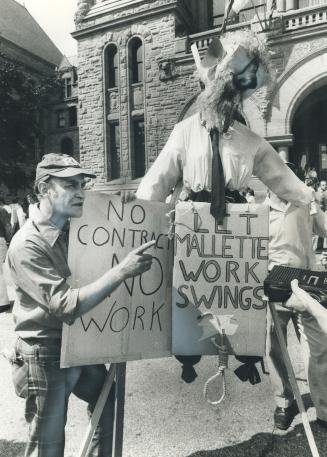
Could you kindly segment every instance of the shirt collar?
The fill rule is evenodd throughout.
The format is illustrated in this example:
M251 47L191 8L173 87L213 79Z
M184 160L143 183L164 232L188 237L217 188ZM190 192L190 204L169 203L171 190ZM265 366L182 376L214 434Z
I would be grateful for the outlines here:
M43 214L40 210L39 205L35 208L35 212L32 218L32 222L43 237L47 241L52 248L63 231L56 226L45 216Z

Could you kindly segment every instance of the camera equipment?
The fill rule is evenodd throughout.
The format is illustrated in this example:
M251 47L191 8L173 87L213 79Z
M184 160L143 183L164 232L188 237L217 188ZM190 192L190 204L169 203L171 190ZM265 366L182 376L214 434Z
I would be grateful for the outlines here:
M275 266L264 281L264 292L265 294L271 302L284 302L291 296L292 292L290 283L293 279L297 279L300 287L310 294L312 298L316 299L321 305L327 308L327 273L323 271L316 271L283 266Z

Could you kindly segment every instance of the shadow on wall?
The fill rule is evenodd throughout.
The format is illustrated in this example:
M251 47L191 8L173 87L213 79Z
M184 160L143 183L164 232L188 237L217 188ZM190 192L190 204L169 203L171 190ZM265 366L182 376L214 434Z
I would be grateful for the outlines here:
M278 457L310 457L312 456L302 424L298 424L287 433L282 432L282 435L277 434L261 433L255 435L249 440L239 444L233 445L220 449L208 451L199 451L188 456L189 457ZM320 456L327 456L327 447L326 430L323 429L314 422L310 423L320 455ZM217 433L219 437L219 428L217 428Z
M21 457L23 456L26 445L25 443L12 441L2 440L0 440L0 456L7 457Z

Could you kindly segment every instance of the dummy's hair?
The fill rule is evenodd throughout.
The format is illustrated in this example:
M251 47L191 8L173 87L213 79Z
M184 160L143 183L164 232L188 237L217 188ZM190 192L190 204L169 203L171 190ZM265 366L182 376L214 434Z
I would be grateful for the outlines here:
M241 105L242 95L235 87L233 83L232 75L230 72L224 74L222 78L218 81L214 80L207 85L202 93L198 96L197 104L208 129L217 128L220 132L227 131L229 127L233 124L236 114L239 110Z
M228 55L219 62L215 66L211 67L204 78L204 73L198 71L194 74L202 80L205 85L204 89L199 96L197 103L208 128L218 128L221 132L227 130L229 126L233 124L233 120L235 117L235 112L239 111L242 103L242 93L235 86L229 64L230 58ZM225 43L233 47L242 46L251 58L257 57L267 74L267 78L265 82L267 84L275 79L275 73L270 62L269 51L264 37L257 35L249 29L245 29L227 33L221 37L223 45Z
M227 32L222 38L222 40L231 45L237 46L241 45L245 49L249 56L253 58L257 56L268 76L268 80L273 81L275 78L275 71L272 65L270 57L270 52L267 45L267 41L265 35L261 34L260 35L255 33L249 29L244 29L231 32Z

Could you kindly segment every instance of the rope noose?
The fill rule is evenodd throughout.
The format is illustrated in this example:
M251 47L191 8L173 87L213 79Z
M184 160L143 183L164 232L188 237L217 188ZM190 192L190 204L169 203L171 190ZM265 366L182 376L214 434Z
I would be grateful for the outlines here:
M226 394L226 387L225 370L228 366L228 353L227 348L225 344L225 331L226 330L222 329L221 340L221 345L218 344L216 340L218 338L212 339L212 342L218 351L218 369L217 373L209 378L206 382L204 386L203 393L204 397L209 404L216 406L221 403L224 399ZM221 376L221 383L222 389L221 387L222 392L220 397L216 400L210 400L208 393L209 385L216 380L218 380Z

